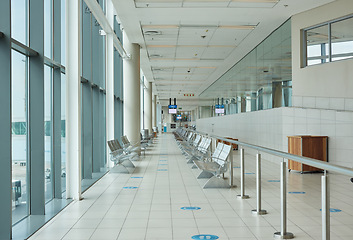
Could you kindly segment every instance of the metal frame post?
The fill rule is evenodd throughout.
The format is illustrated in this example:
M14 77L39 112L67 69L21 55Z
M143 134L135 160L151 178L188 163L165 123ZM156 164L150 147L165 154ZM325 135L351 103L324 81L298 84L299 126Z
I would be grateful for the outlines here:
M329 180L325 170L325 175L321 177L321 181L322 185L321 184L322 196L322 240L330 240L330 204L329 185Z
M274 238L277 239L290 239L294 238L294 237L293 233L287 232L287 220L286 195L286 176L287 166L286 162L282 161L281 164L281 231L279 232L275 232L274 234Z
M234 159L234 155L233 150L231 147L230 156L229 154L230 166L230 186L233 187L238 187L232 183L234 183L233 171L234 173L233 169L234 163L233 165Z
M255 215L263 215L267 214L267 211L262 209L261 208L261 154L258 153L256 156L256 179L257 197L257 208L251 211Z
M245 195L245 179L244 174L245 176L244 170L245 172L244 155L244 148L241 148L240 151L240 167L241 175L240 173L241 190L241 194L236 196L238 197L236 198L243 199L247 199L250 197L247 195Z

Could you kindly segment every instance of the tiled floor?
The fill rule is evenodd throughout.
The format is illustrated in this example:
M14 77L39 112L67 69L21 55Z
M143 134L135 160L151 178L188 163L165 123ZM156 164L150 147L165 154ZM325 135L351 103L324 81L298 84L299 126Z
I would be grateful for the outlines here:
M268 211L268 215L258 216L252 215L251 211L256 205L255 170L254 156L246 155L246 194L250 195L249 199L243 200L237 199L236 195L240 193L240 188L224 189L201 189L206 180L197 180L196 177L200 171L187 164L171 134L164 134L159 136L154 145L146 152L146 156L136 163L137 167L132 174L109 173L83 194L84 200L71 204L56 217L29 239L34 240L54 240L58 239L69 240L80 239L105 240L116 239L123 240L134 239L138 240L163 239L185 240L199 234L208 234L215 235L222 239L262 239L273 239L273 233L280 230L280 195L279 182L269 180L279 180L279 165L264 160L262 172L262 207ZM288 192L305 192L305 194L288 194L288 226L287 230L295 235L295 239L321 239L321 219L320 174L302 174L291 172L288 176ZM347 239L353 239L353 185L349 181L349 177L331 174L331 207L343 211L331 213L331 239L336 240ZM239 153L235 151L234 184L239 185ZM182 210L181 207L201 207L201 210Z

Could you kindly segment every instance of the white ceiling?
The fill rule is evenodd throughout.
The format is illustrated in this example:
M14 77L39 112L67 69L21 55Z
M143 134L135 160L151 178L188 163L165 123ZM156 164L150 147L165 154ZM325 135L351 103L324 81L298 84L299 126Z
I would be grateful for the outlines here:
M198 96L237 62L241 59L292 15L332 2L332 0L201 0L112 0L121 23L130 41L141 45L141 68L147 80L153 82L154 92L158 96L162 103L169 104L165 100L171 98L183 99L184 105L197 105L204 104L205 100L199 98ZM184 96L184 94L194 94L194 96Z

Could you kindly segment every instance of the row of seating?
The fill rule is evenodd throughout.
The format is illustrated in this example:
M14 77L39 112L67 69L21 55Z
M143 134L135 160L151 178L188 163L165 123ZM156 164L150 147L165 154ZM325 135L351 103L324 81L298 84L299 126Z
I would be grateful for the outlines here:
M209 179L202 188L228 188L231 186L223 178L223 174L227 172L229 167L229 163L228 158L231 150L231 146L223 143L218 143L213 153L211 152L210 148L212 143L212 139L208 137L183 128L179 128L173 133L180 149L187 160L187 163L193 163L193 168L197 168L201 170L201 172L197 178L200 179L205 178L209 178Z
M130 173L129 168L136 168L132 161L135 161L139 159L139 152L144 151L144 153L146 149L152 142L152 136L147 139L141 139L141 142L131 143L127 137L128 136L121 136L122 146L117 139L107 141L108 146L110 150L110 160L114 162L114 168L110 172L126 173Z

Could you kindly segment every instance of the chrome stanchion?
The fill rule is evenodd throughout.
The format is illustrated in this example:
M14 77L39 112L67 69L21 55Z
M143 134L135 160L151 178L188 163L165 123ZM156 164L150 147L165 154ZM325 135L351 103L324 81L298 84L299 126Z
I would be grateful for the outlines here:
M251 211L255 215L263 215L267 214L267 211L263 209L261 209L261 154L258 153L256 156L256 179L257 197L257 208Z
M247 195L245 195L245 179L244 174L245 169L244 162L244 148L241 148L240 151L240 167L241 175L240 173L241 190L241 194L236 196L238 197L237 198L243 199L247 199L250 197Z
M321 177L322 186L321 184L322 192L322 240L330 240L330 204L329 185L329 180L326 172L325 170L325 175Z
M286 175L287 167L286 162L282 161L281 164L281 231L279 232L275 232L274 234L274 238L279 239L290 239L294 238L294 237L293 233L287 232L287 218L286 199Z
M233 149L231 149L229 159L230 157L230 186L233 187L238 187L232 183L234 183L233 171L233 169L234 163L233 165L234 160L234 156Z

